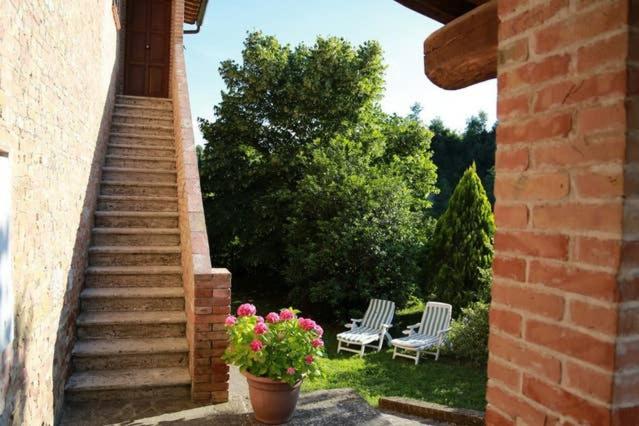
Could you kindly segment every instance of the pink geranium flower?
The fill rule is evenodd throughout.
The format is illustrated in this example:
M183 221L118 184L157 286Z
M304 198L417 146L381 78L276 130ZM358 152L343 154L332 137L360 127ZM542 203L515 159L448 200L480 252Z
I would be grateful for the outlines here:
M313 338L312 345L315 349L316 348L324 346L324 343L322 339L318 338L314 339Z
M305 363L309 365L313 363L314 359L312 355L307 355L305 358Z
M299 318L298 322L300 327L306 331L309 331L314 329L316 325L315 321L314 321L310 319L303 318Z
M230 315L226 317L225 322L225 326L230 327L236 324L236 317L232 316L234 315Z
M270 323L275 323L279 322L280 318L280 317L277 313L273 312L270 312L266 317L266 321Z
M280 311L280 315L279 316L281 320L289 320L295 318L295 314L290 310L288 309L284 309Z
M268 329L267 325L263 322L259 322L255 325L254 330L254 332L258 335L260 335L265 333L269 330Z
M318 324L317 323L314 329L314 331L319 335L317 336L322 337L324 332L323 328Z
M237 310L237 315L240 316L250 316L255 314L256 313L256 309L254 305L247 303L240 305Z
M255 339L250 344L251 350L255 352L257 352L261 351L263 347L263 343L259 340Z
M287 368L287 374L290 375L294 375L296 373L296 369L292 367L288 367L290 368Z

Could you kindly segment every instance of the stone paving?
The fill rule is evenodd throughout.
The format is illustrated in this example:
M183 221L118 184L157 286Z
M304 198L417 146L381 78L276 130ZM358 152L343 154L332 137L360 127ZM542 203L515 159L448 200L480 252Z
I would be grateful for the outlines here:
M236 369L231 369L230 398L228 403L213 405L199 405L187 400L139 400L126 402L118 401L98 401L69 403L65 406L61 426L98 426L115 424L124 426L171 425L206 426L213 425L238 426L259 424L253 418L248 397L248 391L245 380ZM342 426L368 425L372 426L393 425L407 426L422 425L443 426L442 424L431 422L421 419L381 412L369 405L353 389L336 389L301 394L295 414L289 425L294 426L319 425L337 425Z

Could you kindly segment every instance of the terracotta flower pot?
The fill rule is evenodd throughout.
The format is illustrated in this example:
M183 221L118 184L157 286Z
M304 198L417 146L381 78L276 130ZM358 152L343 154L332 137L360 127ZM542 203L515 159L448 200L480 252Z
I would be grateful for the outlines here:
M247 372L243 372L248 381L250 399L254 412L256 421L266 424L282 424L288 422L294 413L299 395L302 379L293 386L283 382L274 381L268 378L255 376Z

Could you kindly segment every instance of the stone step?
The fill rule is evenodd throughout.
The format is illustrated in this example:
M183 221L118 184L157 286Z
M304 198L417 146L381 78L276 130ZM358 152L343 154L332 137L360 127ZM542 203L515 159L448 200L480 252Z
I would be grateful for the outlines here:
M99 211L95 212L95 221L96 227L111 228L178 228L179 222L179 214L176 212L159 212L137 211Z
M155 147L160 146L165 147L174 148L174 138L172 134L163 136L140 133L133 133L129 132L125 133L111 131L109 140L110 144L122 144L140 146L151 146Z
M165 126L150 124L138 124L116 123L111 123L111 133L130 135L141 135L145 137L152 136L173 137L174 131L173 126Z
M176 160L172 157L168 157L158 156L160 157L149 156L117 155L107 154L105 165L107 167L156 170L166 170L175 171Z
M123 105L150 106L150 107L172 109L172 98L149 97L126 95L117 95L116 100L116 104Z
M176 196L169 197L165 196L139 196L117 195L98 195L98 209L105 211L127 211L150 212L177 212L178 208L178 202Z
M184 292L182 287L122 287L120 288L85 288L80 295L81 307L82 312L97 311L105 312L126 311L184 311Z
M166 105L160 106L151 106L139 105L120 103L115 103L114 113L118 114L137 115L142 115L154 117L165 118L173 119L173 111L172 107L167 107Z
M182 287L182 271L180 266L130 266L126 267L114 266L87 267L85 278L85 286L91 288L124 287Z
M127 369L96 371L76 372L68 380L65 388L67 401L108 400L126 400L148 398L154 399L167 398L188 398L190 394L191 381L188 368L181 367L161 368Z
M79 339L105 339L183 337L185 336L186 319L184 311L140 311L132 312L82 312L77 319L77 331Z
M150 169L146 168L141 169L137 168L115 167L110 167L106 166L102 168L102 177L103 181L125 181L146 182L169 183L175 183L177 180L177 173L175 169L171 170Z
M103 180L101 183L101 195L118 195L141 196L160 196L177 197L177 183L161 182L148 182Z
M179 246L93 246L89 248L89 266L179 266L181 263L181 250Z
M76 341L73 351L73 364L75 371L127 369L132 368L155 368L178 367L188 367L188 344L186 338L165 338L143 339L93 339Z
M173 127L173 116L164 116L160 117L146 114L146 111L142 111L130 113L125 113L117 111L112 114L112 123L117 125L122 124L130 124L150 126Z
M165 158L175 160L175 150L173 146L163 145L149 145L131 144L109 143L107 149L107 154L115 156L123 156L161 158Z
M178 228L115 228L97 227L93 229L93 245L98 246L178 246L180 242L180 233Z

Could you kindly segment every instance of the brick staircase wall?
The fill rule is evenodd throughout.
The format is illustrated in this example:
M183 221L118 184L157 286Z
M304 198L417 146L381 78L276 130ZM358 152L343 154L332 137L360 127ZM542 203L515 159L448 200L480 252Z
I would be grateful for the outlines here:
M637 219L639 131L638 71L639 57L639 2L628 0L499 0L498 131L496 165L496 253L491 308L486 423L491 424L614 424L623 425L636 424L639 414L639 294L637 288L639 223Z

